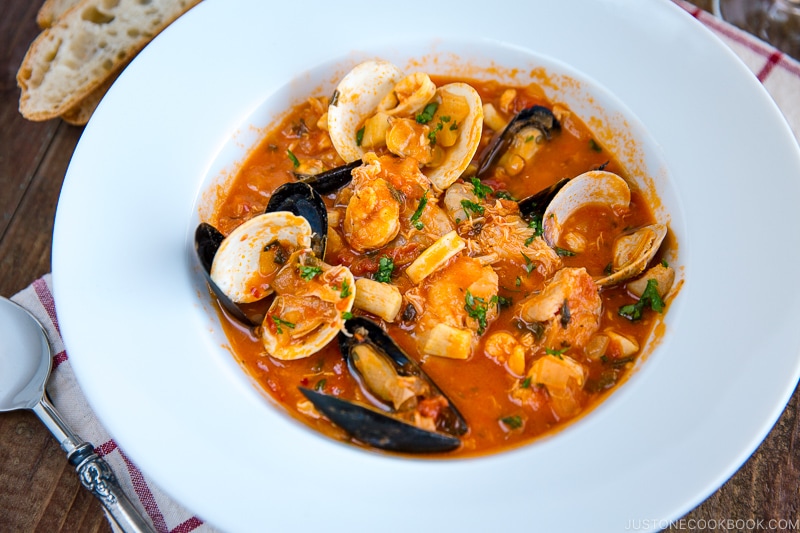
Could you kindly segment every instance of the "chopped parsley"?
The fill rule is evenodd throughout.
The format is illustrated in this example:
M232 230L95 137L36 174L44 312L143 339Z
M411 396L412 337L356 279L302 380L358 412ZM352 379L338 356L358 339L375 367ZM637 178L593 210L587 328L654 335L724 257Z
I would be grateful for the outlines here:
M566 249L558 247L553 248L557 254L558 255L563 257L565 256L569 257L577 255L576 254L576 252Z
M308 281L312 280L313 278L322 273L322 268L317 266L297 265L300 272L300 277L305 280Z
M515 280L515 286L517 287L521 286L522 281L520 277L518 275Z
M669 266L668 261L667 263L666 259L662 259L660 263L663 267L668 268Z
M564 348L559 350L552 348L545 348L545 351L547 355L551 355L556 357L559 359L563 360L563 355L569 348L570 347L566 347Z
M523 259L524 257L525 263L524 268L528 275L529 277L532 272L536 270L537 266L526 254L522 253Z
M521 388L530 388L532 380L530 376L528 376L520 383Z
M513 201L517 200L507 191L504 190L494 191L494 196L497 198Z
M436 135L439 131L443 129L443 125L441 120L435 127L431 129L427 136L429 140L431 147L436 146L437 138L436 140Z
M514 416L509 416L501 418L500 421L510 429L518 429L522 427L523 423L522 418L517 415L512 415Z
M365 126L363 126L363 127L356 131L356 140L357 146L361 146L363 139L365 131Z
M489 194L493 193L493 189L488 186L483 184L479 179L475 177L471 177L469 180L473 186L473 192L477 197L481 199L485 199Z
M484 207L474 202L465 199L461 200L461 204L468 216L471 216L470 212L474 213L472 214L483 215L484 213Z
M326 379L324 378L318 381L315 385L314 390L318 391L322 391L324 388L326 384Z
M512 307L510 306L514 303L513 302L512 298L508 297L500 296L499 295L495 297L497 302L498 309Z
M278 315L272 315L271 318L276 327L276 332L281 335L283 332L282 326L285 326L291 329L293 329L296 327L294 323L281 319Z
M424 109L421 113L417 114L415 118L417 123L422 124L426 124L432 120L435 113L438 108L439 103L433 102L427 104Z
M641 297L635 304L631 304L620 307L618 314L632 321L641 319L643 310L648 307L655 311L661 313L665 305L657 290L658 284L657 280L653 279L648 279L646 287Z
M602 148L594 139L590 139L589 144L590 148L594 151L599 153L602 152Z
M300 166L300 162L293 152L291 150L287 149L287 154L293 165L296 168Z
M475 319L478 323L479 326L477 334L482 335L488 325L486 314L488 310L488 305L485 299L480 297L476 297L467 289L465 299L465 309L467 312L469 317ZM497 297L495 296L493 300Z
M348 279L344 279L341 286L340 293L340 298L344 299L351 295L351 290Z
M388 256L382 256L379 261L378 271L373 275L373 279L379 282L386 283L390 283L392 274L395 266L392 259Z
M528 222L528 227L534 230L532 235L525 240L524 245L529 246L535 239L543 234L543 228L542 215L537 214Z
M412 216L410 220L411 223L416 229L421 231L424 227L423 223L419 220L425 207L427 203L427 192L426 190L421 199L417 208Z
M345 320L349 320L349 319L353 318L354 315L350 312L349 311L345 311L341 313L341 318Z

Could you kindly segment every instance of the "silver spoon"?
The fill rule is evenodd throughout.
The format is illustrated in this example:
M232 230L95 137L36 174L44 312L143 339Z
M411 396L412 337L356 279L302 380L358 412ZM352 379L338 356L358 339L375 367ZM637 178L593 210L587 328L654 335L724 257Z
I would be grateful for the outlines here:
M46 396L45 387L52 367L52 353L44 330L40 322L22 307L0 296L0 412L30 408L37 415L59 442L69 461L75 467L83 485L99 499L115 522L125 533L156 532L138 512L119 486L115 476L106 462L93 452L93 446L76 435L65 422Z

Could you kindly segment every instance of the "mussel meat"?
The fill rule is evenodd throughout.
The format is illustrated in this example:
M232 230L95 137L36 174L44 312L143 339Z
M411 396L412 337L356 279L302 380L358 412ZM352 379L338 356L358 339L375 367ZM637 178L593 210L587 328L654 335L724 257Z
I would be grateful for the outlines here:
M381 449L409 453L426 453L452 450L460 445L459 437L467 432L468 427L463 417L452 403L428 376L403 351L379 325L363 317L355 317L345 321L345 330L339 334L339 346L350 370L371 405L354 402L302 388L300 390L319 411L357 440Z
M481 156L476 175L477 179L483 179L499 159L508 152L510 148L516 144L534 146L542 140L550 140L555 132L560 129L560 124L551 110L543 106L536 105L524 109L517 113L500 134L496 135L484 151Z

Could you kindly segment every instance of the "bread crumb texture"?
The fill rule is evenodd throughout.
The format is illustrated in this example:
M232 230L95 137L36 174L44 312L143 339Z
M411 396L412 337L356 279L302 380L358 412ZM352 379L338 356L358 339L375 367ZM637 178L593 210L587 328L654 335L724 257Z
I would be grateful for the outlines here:
M21 90L19 109L22 115L30 120L49 120L75 108L81 100L114 76L157 34L200 0L81 0L69 9L50 27L46 29L34 40L24 58L17 74L17 82Z

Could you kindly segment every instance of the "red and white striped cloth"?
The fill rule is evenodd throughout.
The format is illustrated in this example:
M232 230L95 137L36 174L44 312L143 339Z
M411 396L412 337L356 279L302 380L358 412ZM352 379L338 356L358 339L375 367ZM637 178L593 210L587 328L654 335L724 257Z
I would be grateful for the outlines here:
M85 399L75 379L61 338L52 295L50 275L46 275L16 295L12 299L30 311L44 324L55 354L53 374L47 388L51 399L67 421L80 436L96 446L95 451L106 459L116 474L122 488L130 498L151 521L159 532L166 533L211 532L215 530L190 511L178 505L148 479L130 460L97 420ZM800 64L772 47L682 0L674 0L678 5L685 9L710 29L738 55L764 85L785 115L796 137L800 138Z

